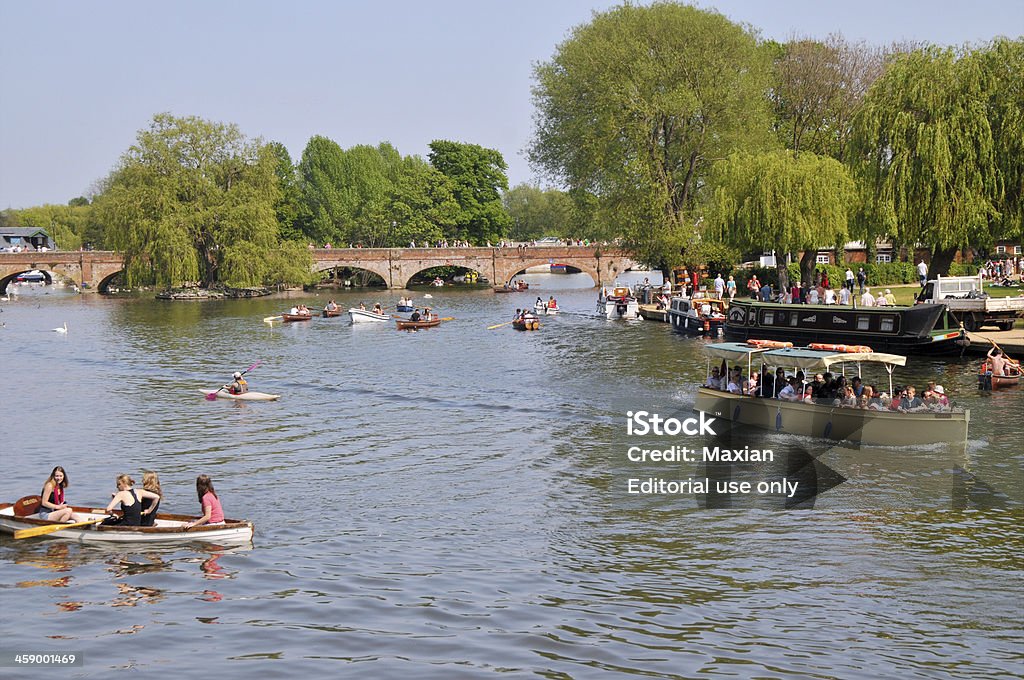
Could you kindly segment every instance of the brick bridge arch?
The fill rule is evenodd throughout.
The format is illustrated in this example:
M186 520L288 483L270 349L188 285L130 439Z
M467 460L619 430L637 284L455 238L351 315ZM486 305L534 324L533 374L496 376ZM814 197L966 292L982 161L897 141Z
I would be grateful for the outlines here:
M316 249L311 251L314 271L324 271L340 267L364 269L380 276L389 288L404 289L416 274L426 269L441 266L457 266L475 271L495 285L504 284L529 267L554 263L564 263L590 275L596 286L612 285L616 277L636 266L625 251L591 246L567 246L539 247L529 246L496 248L380 248ZM19 273L37 269L61 275L78 283L84 291L105 292L112 278L123 271L123 259L120 253L107 251L0 253L0 293Z

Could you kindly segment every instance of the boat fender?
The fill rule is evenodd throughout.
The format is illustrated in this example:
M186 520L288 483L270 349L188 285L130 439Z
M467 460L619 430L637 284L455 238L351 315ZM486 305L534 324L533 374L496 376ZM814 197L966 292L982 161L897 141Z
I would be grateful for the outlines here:
M741 405L737 404L734 409L733 416L733 418L732 418L734 422L739 422L740 408L740 406Z
M777 412L775 424L777 432L782 430L782 423L781 408L779 408Z
M824 429L823 438L829 438L831 434L832 430L833 424L831 420L829 420L826 425Z

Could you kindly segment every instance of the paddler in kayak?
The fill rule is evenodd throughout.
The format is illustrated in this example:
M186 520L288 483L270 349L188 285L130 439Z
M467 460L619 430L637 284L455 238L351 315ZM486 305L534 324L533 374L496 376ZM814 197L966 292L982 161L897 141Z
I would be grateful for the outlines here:
M248 385L241 372L236 372L232 375L233 381L223 387L230 393L233 394L242 394L248 392Z

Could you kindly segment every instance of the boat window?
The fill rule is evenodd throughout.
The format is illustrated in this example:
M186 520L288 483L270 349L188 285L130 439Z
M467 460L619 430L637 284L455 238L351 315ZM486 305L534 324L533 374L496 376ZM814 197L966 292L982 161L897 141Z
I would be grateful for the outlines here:
M799 316L797 313L793 313L790 318L790 326L797 326L798 324Z
M774 311L765 311L764 316L763 325L770 325L774 323Z
M880 326L879 330L882 332L892 332L894 329L894 325L895 317L891 316L882 316L880 322Z
M858 315L856 318L856 330L869 330L870 316L866 315Z

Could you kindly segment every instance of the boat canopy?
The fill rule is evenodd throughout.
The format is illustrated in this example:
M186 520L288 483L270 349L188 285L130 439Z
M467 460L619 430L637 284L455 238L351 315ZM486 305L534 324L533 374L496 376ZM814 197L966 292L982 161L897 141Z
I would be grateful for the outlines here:
M801 348L768 348L751 346L744 343L716 343L707 346L706 351L710 356L735 362L748 359L750 354L758 354L760 360L769 365L800 368L806 371L827 371L834 365L844 363L877 363L898 366L905 366L906 356L873 352L861 352L843 353Z

